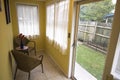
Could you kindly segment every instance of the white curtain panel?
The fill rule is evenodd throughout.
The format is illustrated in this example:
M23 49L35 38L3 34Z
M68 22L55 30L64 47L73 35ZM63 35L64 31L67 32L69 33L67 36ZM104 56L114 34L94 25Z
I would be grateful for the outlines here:
M56 9L55 12L56 10L55 23L55 36L54 37L55 45L59 46L62 51L64 51L67 47L67 41L68 27L68 19L69 5L68 1L66 0L67 1L62 1L57 3L56 5Z
M21 33L26 36L29 36L34 37L38 35L40 35L39 32L40 28L39 30L39 20L38 11L38 7L37 6L29 5L17 4L17 13L18 19L19 33Z
M50 42L53 42L54 32L54 20L55 22L54 17L54 5L51 5L47 6L47 10L46 8L47 12L46 10L47 14L46 17L47 15L46 28L46 35Z
M67 0L63 1L60 1L54 4L50 5L47 6L47 20L46 31L46 35L48 38L50 40L54 42L54 46L59 49L61 50L59 51L65 51L67 47L67 40L68 26L68 19L69 5L69 1Z

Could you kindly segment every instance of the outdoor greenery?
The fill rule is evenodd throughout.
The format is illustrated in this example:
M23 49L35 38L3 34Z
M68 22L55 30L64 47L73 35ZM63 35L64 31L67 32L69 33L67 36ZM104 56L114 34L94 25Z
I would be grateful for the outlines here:
M102 53L90 48L86 46L81 44L82 45L78 45L77 47L76 54L76 61L84 68L95 77L99 80L101 80L103 72L105 61L105 59L106 55Z
M114 3L113 5L112 0L106 0L98 2L82 5L80 8L80 19L83 21L101 21L99 22L103 21L104 16L110 14L111 12L114 8Z

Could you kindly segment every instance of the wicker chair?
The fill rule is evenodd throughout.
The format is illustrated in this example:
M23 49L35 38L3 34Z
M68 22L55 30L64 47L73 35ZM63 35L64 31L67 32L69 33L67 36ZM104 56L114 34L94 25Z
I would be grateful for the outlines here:
M43 72L43 62L42 64L43 59L43 55L41 55L40 54L39 59L34 58L24 54L18 51L14 50L11 51L13 55L17 66L16 67L14 78L14 80L15 80L17 71L17 69L19 69L25 72L28 72L29 73L28 80L30 80L30 71L34 69L36 67L41 64L42 70L42 74Z
M24 46L28 46L28 49L26 50L20 50L23 52L28 54L28 56L30 52L33 51L34 51L34 52L36 56L36 45L35 41L32 41L25 37L24 38L22 41ZM19 47L21 42L20 38L17 36L14 38L14 49L16 49L16 47ZM29 45L30 44L32 45Z

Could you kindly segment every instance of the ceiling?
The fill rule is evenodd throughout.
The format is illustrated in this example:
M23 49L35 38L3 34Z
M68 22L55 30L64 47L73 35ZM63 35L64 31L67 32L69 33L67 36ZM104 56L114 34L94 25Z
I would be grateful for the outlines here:
M47 1L45 0L36 0L39 1Z
M36 0L39 1L48 1L46 0ZM84 1L82 0L73 0L76 1Z

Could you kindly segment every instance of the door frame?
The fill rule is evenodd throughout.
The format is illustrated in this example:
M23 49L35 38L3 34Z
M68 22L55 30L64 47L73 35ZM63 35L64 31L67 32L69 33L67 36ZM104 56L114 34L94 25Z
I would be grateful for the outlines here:
M76 54L77 38L78 32L78 28L79 16L80 10L80 6L84 4L87 4L95 2L101 1L103 0L85 0L81 1L77 1L75 6L75 2L74 5L75 7L76 5L75 9L76 9L75 13L74 17L75 15L75 23L74 21L75 25L76 26L71 26L75 28L72 29L75 29L71 31L73 31L73 37L71 38L74 38L72 44L71 48L72 46L71 50L72 48L72 54L71 52L72 56L72 61L71 62L72 64L71 67L72 65L71 70L71 76L73 80L77 80L76 79L74 76L75 68ZM70 58L71 58L71 57L70 56Z
M75 13L74 17L75 15L75 25L73 29L74 29L73 32L73 39L74 37L72 45L73 49L72 54L72 71L71 69L72 73L71 71L72 79L75 79L74 74L75 68L76 54L76 50L77 40L78 28L77 24L78 24L79 19L78 15L79 17L80 5L79 6L78 1L75 6L76 6L75 9L76 9Z

